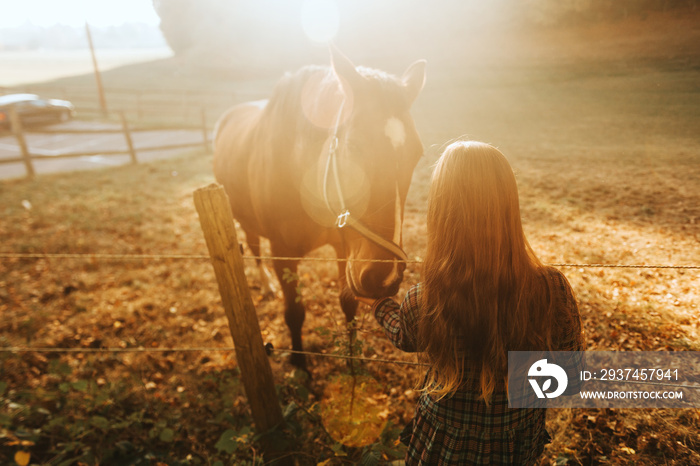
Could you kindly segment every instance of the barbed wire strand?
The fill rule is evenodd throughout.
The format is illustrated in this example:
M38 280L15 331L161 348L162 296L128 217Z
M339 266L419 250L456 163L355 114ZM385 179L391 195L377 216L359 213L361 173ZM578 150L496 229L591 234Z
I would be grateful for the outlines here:
M389 359L375 358L370 358L358 356L349 356L345 355L321 353L302 351L287 349L273 349L270 350L275 353L286 354L286 353L293 354L301 354L311 356L317 356L340 359L364 361L365 362L377 362L401 365L418 366L427 367L429 364L407 361L402 361Z
M164 348L160 347L150 348L143 347L121 348L114 347L94 348L70 348L48 347L5 347L0 349L0 353L106 353L151 353L174 352L202 352L206 351L219 352L234 352L236 348L230 347L172 347Z
M136 254L66 253L0 253L0 259L84 259L129 260L206 260L210 259L210 255L184 254ZM650 264L609 264L595 263L591 264L579 263L551 263L550 266L556 267L579 268L620 268L643 269L669 269L700 270L700 265L672 265ZM355 259L324 257L312 257L258 256L244 255L242 259L259 260L326 262L355 262L378 263L393 263L395 259ZM421 264L422 260L415 259L406 261L406 263Z
M143 347L125 348L117 348L113 347L105 348L67 348L45 347L5 347L0 349L0 353L67 353L71 354L82 353L94 354L127 353L154 353L177 352L235 352L235 348L231 347L189 347L147 348ZM368 362L377 362L403 365L422 366L426 366L426 364L407 361L377 358L370 358L358 356L353 356L286 349L266 348L269 352L282 354L301 354L316 357L322 357L338 359L354 360Z
M182 254L117 254L95 253L0 253L0 258L29 259L100 259L123 260L144 260L187 259L187 260L200 259L209 259L210 255Z
M150 348L141 347L131 348L85 348L19 347L0 348L0 353L87 353L96 354L119 353L153 353L176 352L236 352L234 347L188 347ZM299 354L308 356L361 361L420 367L428 367L429 365L425 363L378 358L370 358L358 356L353 356L286 349L279 349L266 347L266 350L272 353L277 353L281 356L288 354ZM700 389L700 385L674 384L659 382L623 380L595 380L594 382L603 382L621 384L629 384L659 386L666 386L678 388Z

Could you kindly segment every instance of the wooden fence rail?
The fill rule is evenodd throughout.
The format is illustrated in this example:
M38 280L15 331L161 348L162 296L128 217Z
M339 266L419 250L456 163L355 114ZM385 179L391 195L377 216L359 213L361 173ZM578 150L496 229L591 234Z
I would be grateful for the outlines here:
M149 89L145 90L118 88L109 88L104 91L109 104L108 114L123 112L131 117L138 119L147 118L163 118L176 119L180 121L197 120L198 114L197 109L204 107L212 114L219 115L229 107L244 100L256 100L264 97L256 92L244 92L229 90L214 91L210 90L180 89ZM96 99L96 89L89 87L71 87L35 85L9 88L0 86L0 95L20 92L37 94L45 96L49 95L71 101L76 107L81 115L105 115L104 110Z
M236 96L238 91L231 90L227 91L204 89L182 88L160 88L138 89L123 87L108 87L105 92L109 93L136 96L161 95L170 98L179 96L220 98L224 95ZM65 96L81 93L85 95L95 96L95 88L91 86L64 86L52 84L32 84L30 85L21 85L9 87L5 86L0 86L0 94L23 93L39 93L48 92L55 93Z
M25 133L38 134L96 134L123 133L123 128L109 128L87 129L69 129L33 128L30 130L24 130ZM140 126L134 126L130 124L129 129L131 133L154 131L164 131L189 130L198 131L203 129L209 132L209 128L201 125L166 125Z
M138 163L137 152L145 152L159 150L168 150L181 149L202 146L207 152L210 147L210 131L206 124L206 113L202 108L200 125L171 125L135 128L130 126L124 114L120 112L121 128L75 129L67 129L63 130L49 129L26 130L23 125L15 108L11 106L10 111L11 130L17 141L20 152L19 157L1 158L0 165L23 162L25 166L27 178L34 178L36 174L32 161L41 160L49 160L93 156L129 155L131 163ZM25 138L26 133L39 134L123 134L127 149L121 150L106 150L62 153L54 155L32 153ZM133 142L132 134L138 132L161 131L179 131L179 130L202 131L202 142L165 144L156 146L136 147Z

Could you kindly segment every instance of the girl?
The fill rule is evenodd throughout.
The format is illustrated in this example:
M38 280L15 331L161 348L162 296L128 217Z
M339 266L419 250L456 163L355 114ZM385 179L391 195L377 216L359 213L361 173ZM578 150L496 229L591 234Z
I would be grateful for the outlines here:
M428 235L422 282L410 289L401 305L390 298L356 298L370 305L376 318L393 344L403 351L421 351L429 366L413 421L401 437L408 446L406 465L531 464L537 461L550 437L545 429L545 409L509 409L506 390L508 351L579 351L583 349L580 315L568 281L561 272L540 262L527 242L522 228L516 180L507 159L494 147L484 143L460 141L448 146L438 161L433 174L428 204L427 225Z

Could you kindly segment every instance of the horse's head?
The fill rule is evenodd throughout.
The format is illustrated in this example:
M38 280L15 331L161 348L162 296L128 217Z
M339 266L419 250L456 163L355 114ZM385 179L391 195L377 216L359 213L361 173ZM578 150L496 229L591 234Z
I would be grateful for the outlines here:
M423 152L423 147L410 114L410 107L422 89L425 81L425 61L418 61L411 65L400 78L375 70L355 67L349 59L334 49L332 55L332 69L339 86L336 93L335 118L322 154L325 164L322 190L329 210L340 216L338 220L342 239L342 247L347 258L346 277L351 290L356 294L369 297L395 295L402 280L406 257L401 248L405 201L414 169Z

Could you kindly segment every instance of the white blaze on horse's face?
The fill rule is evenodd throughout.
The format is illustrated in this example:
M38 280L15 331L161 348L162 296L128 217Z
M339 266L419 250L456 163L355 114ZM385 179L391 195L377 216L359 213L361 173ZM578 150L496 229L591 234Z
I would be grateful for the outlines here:
M403 122L399 119L392 116L387 121L385 127L384 134L388 137L391 142L392 146L395 150L403 146L405 142L406 138L406 133L405 128Z

